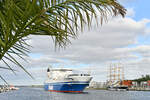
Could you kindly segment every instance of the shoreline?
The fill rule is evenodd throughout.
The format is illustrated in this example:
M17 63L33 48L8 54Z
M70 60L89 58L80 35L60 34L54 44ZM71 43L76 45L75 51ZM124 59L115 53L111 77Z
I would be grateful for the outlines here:
M135 89L129 88L130 89L126 91L150 91L150 89L139 88ZM87 88L84 90L108 90L109 91L107 88Z

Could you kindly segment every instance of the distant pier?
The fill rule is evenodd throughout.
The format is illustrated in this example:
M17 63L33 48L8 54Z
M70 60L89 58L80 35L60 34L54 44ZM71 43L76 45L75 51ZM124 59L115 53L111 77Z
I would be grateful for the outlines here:
M4 85L0 85L0 93L7 92L13 90L17 90L20 89L13 86Z

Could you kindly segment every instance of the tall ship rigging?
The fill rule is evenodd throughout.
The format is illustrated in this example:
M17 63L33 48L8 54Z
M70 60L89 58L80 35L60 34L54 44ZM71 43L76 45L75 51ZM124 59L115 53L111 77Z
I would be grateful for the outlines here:
M124 69L123 64L119 63L117 64L111 64L109 70L109 76L108 74L109 79L107 83L108 87L107 86L108 90L115 90L117 91L120 90L118 91L123 90L128 90L128 86L122 84L124 80Z

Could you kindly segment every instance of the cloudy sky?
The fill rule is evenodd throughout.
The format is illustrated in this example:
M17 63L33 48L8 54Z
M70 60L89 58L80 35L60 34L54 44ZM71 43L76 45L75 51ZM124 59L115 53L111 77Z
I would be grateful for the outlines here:
M125 79L134 79L140 77L143 75L150 74L150 20L150 16L149 12L150 6L149 7L150 1L148 0L119 0L120 3L125 6L127 10L127 14L125 18L121 18L120 16L109 19L109 21L101 26L95 26L94 24L91 30L86 30L80 34L76 40L71 40L72 44L68 45L66 49L55 50L54 44L51 39L52 38L40 36L30 36L29 43L34 47L31 48L31 52L27 58L28 62L20 61L25 67L33 76L36 80L32 80L23 70L18 70L17 74L10 73L6 73L6 71L1 70L1 75L11 84L42 84L46 78L46 71L47 67L51 66L56 67L73 68L77 70L90 70L94 81L106 81L107 79L108 69L110 64L116 62L121 62L124 67Z

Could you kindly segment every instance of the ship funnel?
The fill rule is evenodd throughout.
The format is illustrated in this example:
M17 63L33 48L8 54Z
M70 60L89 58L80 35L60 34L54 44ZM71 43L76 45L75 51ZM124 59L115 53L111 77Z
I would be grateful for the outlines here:
M49 79L50 77L50 68L47 69L47 75Z

